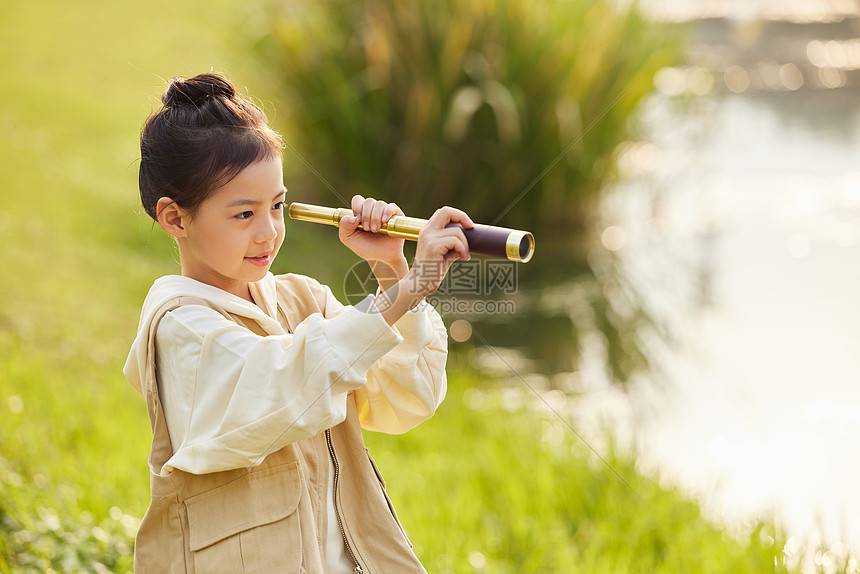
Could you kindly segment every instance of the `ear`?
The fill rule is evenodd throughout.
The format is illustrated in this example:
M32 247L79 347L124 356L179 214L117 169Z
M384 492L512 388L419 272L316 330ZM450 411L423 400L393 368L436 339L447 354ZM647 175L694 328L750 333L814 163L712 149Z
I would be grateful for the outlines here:
M177 239L187 235L186 225L188 217L188 213L172 199L168 197L163 197L158 200L156 207L157 219L160 226L170 235Z

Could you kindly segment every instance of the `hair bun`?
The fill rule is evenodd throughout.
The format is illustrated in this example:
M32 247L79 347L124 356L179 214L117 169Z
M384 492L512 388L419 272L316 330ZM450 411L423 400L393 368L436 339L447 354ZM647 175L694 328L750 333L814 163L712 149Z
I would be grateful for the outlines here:
M210 98L222 97L231 100L236 94L235 87L224 77L210 73L204 73L190 78L176 77L171 80L169 85L162 97L163 104L168 107L186 106L190 105L197 107L201 106Z

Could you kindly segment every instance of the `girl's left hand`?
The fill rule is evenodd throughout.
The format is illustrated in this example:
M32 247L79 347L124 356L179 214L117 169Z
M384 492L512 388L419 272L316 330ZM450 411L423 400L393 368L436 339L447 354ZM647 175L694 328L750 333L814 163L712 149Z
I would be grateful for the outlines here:
M376 233L389 218L395 215L405 215L401 209L395 204L356 195L352 197L351 206L355 215L341 219L339 227L339 236L342 243L362 258L371 263L377 261L385 263L393 268L398 268L406 261L403 253L404 239ZM360 223L365 230L357 228Z

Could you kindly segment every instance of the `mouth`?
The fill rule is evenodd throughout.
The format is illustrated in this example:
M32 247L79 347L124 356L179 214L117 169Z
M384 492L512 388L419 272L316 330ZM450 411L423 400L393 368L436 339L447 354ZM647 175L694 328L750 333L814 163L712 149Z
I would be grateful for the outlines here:
M272 261L272 252L268 252L257 256L249 257L245 257L245 260L256 266L264 267L270 265Z

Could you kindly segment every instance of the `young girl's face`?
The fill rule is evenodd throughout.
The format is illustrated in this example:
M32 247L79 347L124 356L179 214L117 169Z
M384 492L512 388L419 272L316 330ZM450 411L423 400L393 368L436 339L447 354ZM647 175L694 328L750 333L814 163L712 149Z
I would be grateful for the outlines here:
M182 274L250 300L249 283L261 280L267 273L283 241L285 232L284 219L284 203L286 191L283 185L281 157L256 162L244 169L231 181L211 194L185 224L186 235L179 239Z

